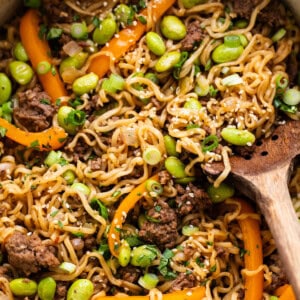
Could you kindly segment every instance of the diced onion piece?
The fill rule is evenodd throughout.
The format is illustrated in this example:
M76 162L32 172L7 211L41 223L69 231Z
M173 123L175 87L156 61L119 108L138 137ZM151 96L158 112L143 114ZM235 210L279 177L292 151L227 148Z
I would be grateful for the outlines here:
M143 153L143 158L146 163L150 165L154 165L158 164L161 160L162 157L161 153L158 148L154 147L155 146L151 146L147 148L146 148Z
M78 45L78 43L74 41L71 41L69 42L63 46L63 50L67 55L72 57L73 56L77 54L82 51L83 48L82 47Z
M76 268L76 267L77 266L72 263L68 262L64 262L59 265L59 269L66 273L70 274L75 272Z
M243 83L243 79L237 74L233 74L231 75L230 75L226 77L221 80L222 85L227 86L231 86L238 85Z
M121 133L122 139L125 145L137 147L138 145L138 141L137 137L136 130L135 128L132 128L126 127L125 126L121 128Z
M298 105L300 102L300 91L293 88L292 89L288 89L284 92L283 97L283 102L287 104L288 105Z
M150 290L156 287L156 286L159 281L158 276L152 273L146 273L144 276L140 277L138 281L139 285L140 285L144 288L148 290Z

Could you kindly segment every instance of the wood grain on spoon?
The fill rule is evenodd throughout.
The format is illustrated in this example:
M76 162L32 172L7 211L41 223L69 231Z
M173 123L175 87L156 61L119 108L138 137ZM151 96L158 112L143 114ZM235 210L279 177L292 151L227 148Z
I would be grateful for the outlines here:
M245 158L238 156L233 156L230 158L231 168L231 178L239 190L251 199L255 199L261 210L267 222L275 241L287 275L292 285L298 300L300 299L300 257L299 253L300 249L300 225L292 204L288 188L288 181L293 167L293 163L296 157L300 152L300 122L296 121L289 121L277 127L271 137L264 140L258 141L253 153ZM224 168L223 163L214 163L204 165L204 171L209 174L214 175L218 175Z

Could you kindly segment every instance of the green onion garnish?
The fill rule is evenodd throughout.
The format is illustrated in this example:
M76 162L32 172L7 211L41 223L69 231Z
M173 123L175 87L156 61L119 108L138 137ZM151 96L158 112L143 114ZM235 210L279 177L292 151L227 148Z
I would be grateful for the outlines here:
M201 146L202 144L202 151L205 152L211 151L217 148L218 144L219 144L218 139L219 138L215 135L209 135L203 140Z
M158 164L161 160L162 157L161 153L158 148L154 147L155 146L151 146L147 148L146 148L143 153L143 158L146 163L150 165L154 165Z
M43 62L39 62L37 66L37 72L39 75L43 75L47 73L51 70L51 65L50 63L46 61L41 61Z

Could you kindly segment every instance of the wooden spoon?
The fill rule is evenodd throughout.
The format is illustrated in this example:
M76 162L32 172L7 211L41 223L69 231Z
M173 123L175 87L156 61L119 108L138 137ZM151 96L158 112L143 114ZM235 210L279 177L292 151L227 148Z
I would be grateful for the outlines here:
M300 152L300 121L289 121L277 127L270 138L263 140L257 142L253 153L245 158L238 156L233 156L230 158L231 168L231 177L237 189L247 196L251 199L255 199L264 216L274 238L288 278L293 287L295 293L298 300L300 299L300 224L292 204L287 184L293 167L295 158ZM206 164L203 168L205 172L211 175L218 175L224 169L224 165L221 163Z

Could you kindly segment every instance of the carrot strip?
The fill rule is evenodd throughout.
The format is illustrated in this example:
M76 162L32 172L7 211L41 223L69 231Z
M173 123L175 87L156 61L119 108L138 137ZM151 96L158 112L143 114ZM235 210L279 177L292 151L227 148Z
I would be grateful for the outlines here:
M20 32L21 40L28 55L32 65L35 70L39 63L45 61L49 62L52 66L52 60L50 56L51 52L47 41L39 38L39 33L40 17L38 11L33 9L29 9L21 19L20 26ZM68 96L63 83L59 76L59 74L55 68L55 72L50 71L45 74L41 75L38 74L39 81L40 81L45 91L47 92L54 103L59 97Z
M99 52L91 56L88 62L89 64L88 71L96 73L100 78L104 76L109 70L110 64L110 57L105 54L108 52L112 55L113 60L117 60L123 56L141 37L146 30L146 26L137 20L135 25L129 26L119 32L117 37L115 37L109 41L108 45L104 46ZM153 20L157 20L174 4L175 0L153 0L152 7L152 16ZM141 11L140 15L147 17L147 8Z
M280 300L296 300L296 297L291 285L287 284L286 284L276 289L275 294L275 295L279 297Z
M239 225L243 234L244 242L244 248L248 251L244 256L245 264L245 268L249 270L255 270L263 264L263 253L259 222L258 220L254 219L250 216L239 220ZM253 300L262 299L263 295L263 271L261 271L256 274L252 276L245 276L245 300ZM237 199L241 205L241 210L240 214L254 213L253 208L245 200L241 199Z
M48 151L52 149L56 149L61 148L68 134L60 127L52 127L44 131L40 132L27 132L20 129L16 127L4 119L0 117L0 126L6 130L5 136L18 143L22 145L43 151Z
M147 191L145 186L145 182L143 182L134 189L124 198L119 206L116 211L113 219L111 225L110 229L108 233L108 243L110 251L115 257L118 257L118 254L116 250L120 244L120 230L124 221L128 213ZM158 175L153 175L150 179L154 180L158 180Z
M180 290L182 291L176 291L171 293L165 294L162 295L162 299L165 300L200 300L204 298L205 296L205 287L201 286L195 288ZM98 296L91 298L94 300L123 300L125 296ZM148 300L150 299L149 295L145 295L147 296L129 296L124 299L135 300Z

